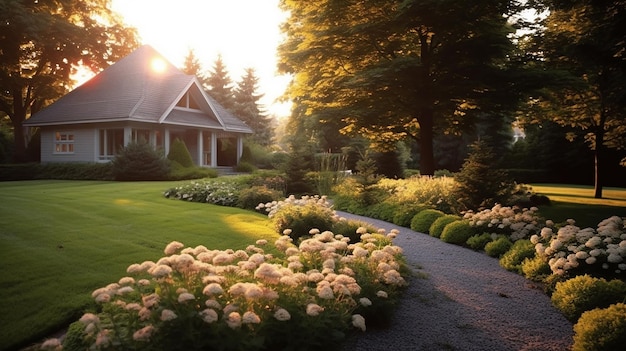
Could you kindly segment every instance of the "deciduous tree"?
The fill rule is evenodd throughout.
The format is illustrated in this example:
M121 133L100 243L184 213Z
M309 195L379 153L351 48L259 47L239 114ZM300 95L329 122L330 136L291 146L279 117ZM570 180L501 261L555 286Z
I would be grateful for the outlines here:
M34 113L66 93L73 84L72 75L80 65L96 72L124 56L137 46L136 30L125 26L121 20L110 8L110 2L106 0L67 0L63 1L43 0L36 1L16 0L0 0L0 110L8 115L12 122L14 138L14 161L24 161L26 157L26 134L21 124Z

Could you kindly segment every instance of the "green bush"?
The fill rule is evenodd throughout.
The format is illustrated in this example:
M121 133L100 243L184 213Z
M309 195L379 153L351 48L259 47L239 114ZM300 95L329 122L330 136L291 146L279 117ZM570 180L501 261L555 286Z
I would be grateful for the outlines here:
M599 351L622 350L626 344L626 305L623 303L618 303L603 309L596 309L583 313L579 320L574 326L573 351Z
M290 237L296 242L302 237L309 236L310 229L317 229L321 232L329 230L332 230L334 222L332 215L329 215L329 209L310 203L307 204L299 206L286 206L281 208L275 213L271 219L278 233L283 233L287 229L291 229Z
M176 162L170 161L170 171L167 177L168 180L189 180L207 178L214 178L218 177L218 173L215 169L200 167L193 167L185 168Z
M429 233L430 228L436 219L445 215L442 211L437 210L433 209L427 209L418 213L413 217L411 221L410 228L414 231L422 233Z
M449 214L446 214L436 219L431 225L429 229L429 234L434 237L439 238L440 238L442 232L446 225L453 222L462 219L458 216Z
M361 221L355 220L339 220L334 223L332 228L332 232L337 235L342 235L346 237L350 238L350 243L356 243L360 242L360 237L362 234L357 234L357 228L364 227L368 229L368 233L375 233L378 229L369 223Z
M239 164L235 167L235 171L238 172L246 173L250 173L254 172L257 168L252 164L248 162L242 161L238 163Z
M191 167L195 166L193 160L185 143L181 139L177 138L171 143L169 152L167 158L172 161L176 162L185 168Z
M570 321L574 322L585 312L597 308L604 308L614 303L620 302L624 302L626 298L626 283L620 280L615 280L607 281L603 278L597 278L587 275L581 275L556 284L556 288L551 298L553 305L561 311Z
M515 242L511 248L507 252L503 254L499 261L500 265L504 268L510 271L513 271L518 273L522 273L522 262L526 259L533 258L536 252L534 244L531 243L530 240L523 239Z
M420 204L408 203L410 204L402 204L396 207L393 217L392 222L397 225L402 227L409 228L411 224L412 218L418 213L428 208L426 205Z
M486 244L494 240L493 239L491 235L492 234L486 233L481 233L483 234L478 234L474 235L467 240L466 243L471 249L478 251L484 250Z
M363 214L368 217L377 219L388 222L392 223L395 214L400 205L395 203L382 202L368 206Z
M499 257L506 253L512 246L514 244L505 236L500 236L495 240L487 243L484 248L486 254L492 257Z
M464 245L470 237L474 235L475 231L468 221L460 220L447 224L441 234L440 239L445 242L460 245Z
M237 206L241 208L253 210L261 203L265 203L283 199L284 198L282 193L276 190L270 189L265 186L254 186L249 188L246 188L240 191L238 199Z
M143 180L162 180L167 179L170 167L168 161L158 152L152 148L149 144L132 142L122 149L122 151L116 156L112 162L112 171L114 179L119 180L130 180L134 181Z
M545 260L538 256L531 258L527 258L522 261L521 266L521 271L526 278L535 281L541 281L552 273L549 264Z

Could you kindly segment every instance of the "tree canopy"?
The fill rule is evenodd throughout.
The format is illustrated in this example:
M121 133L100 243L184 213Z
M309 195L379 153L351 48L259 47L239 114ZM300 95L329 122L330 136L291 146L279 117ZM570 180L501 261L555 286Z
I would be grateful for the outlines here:
M253 68L246 68L245 73L238 82L234 90L234 96L235 102L234 111L235 115L244 121L254 132L251 138L254 142L260 145L267 146L271 143L273 135L273 123L272 118L266 115L259 102L263 95L258 93L258 84L259 80Z
M206 79L206 84L205 88L216 101L226 108L232 111L235 103L234 101L233 84L228 71L224 63L221 55L218 55L215 61L212 69L209 73Z
M0 111L8 115L12 123L14 138L14 161L25 161L27 136L21 124L34 113L66 93L73 84L72 75L80 65L96 72L106 67L127 54L138 46L136 30L125 26L121 20L109 7L110 2L106 0L68 0L64 1L42 0L37 1L13 0L0 0L0 82Z
M279 47L279 70L295 76L287 94L297 106L290 118L301 123L312 119L337 126L343 133L363 135L381 146L408 137L419 142L421 174L434 174L433 139L435 134L472 124L471 120L489 106L489 113L499 118L503 108L508 108L516 94L506 94L514 89L507 75L507 59L514 46L509 37L515 28L507 18L520 10L510 2L485 0L479 1L440 1L323 0L307 1L281 0L281 7L291 14L282 28L288 39Z

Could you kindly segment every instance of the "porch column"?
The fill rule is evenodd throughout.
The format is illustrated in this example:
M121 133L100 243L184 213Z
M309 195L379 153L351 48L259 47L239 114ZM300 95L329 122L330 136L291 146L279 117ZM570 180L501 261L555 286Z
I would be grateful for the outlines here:
M165 128L164 133L164 140L163 138L165 154L166 155L170 154L169 153L170 147L170 132L168 128Z
M243 139L241 135L237 135L237 164L238 164L242 155L243 151Z
M197 165L201 167L202 165L203 167L203 132L202 130L198 130L197 139Z
M211 167L216 169L217 165L217 136L215 132L211 132Z
M127 146L132 140L132 128L130 127L124 127L124 142L123 140L124 146Z

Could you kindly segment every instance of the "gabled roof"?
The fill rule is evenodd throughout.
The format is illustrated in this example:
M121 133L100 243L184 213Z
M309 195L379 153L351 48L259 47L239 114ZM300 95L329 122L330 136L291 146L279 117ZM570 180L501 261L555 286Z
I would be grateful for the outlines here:
M244 133L253 133L249 127L204 92L199 82L195 76L185 74L170 63L149 45L144 45L44 109L35 114L23 123L26 126L66 125L123 121L133 121L160 124L172 124L200 128L205 128ZM186 93L192 94L198 106L198 110L182 109L175 106ZM154 60L161 60L164 65L163 70L157 72L152 66Z

